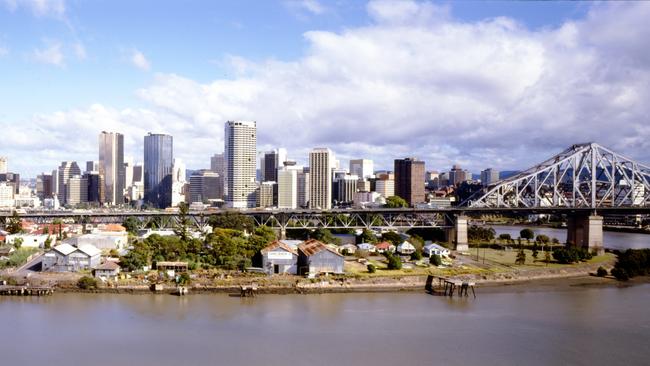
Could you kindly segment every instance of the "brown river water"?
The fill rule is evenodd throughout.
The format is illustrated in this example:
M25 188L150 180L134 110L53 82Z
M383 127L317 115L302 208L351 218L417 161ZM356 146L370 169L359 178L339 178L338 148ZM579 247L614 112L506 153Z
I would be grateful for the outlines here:
M650 284L626 287L584 288L566 290L478 291L478 298L447 298L418 293L390 293L299 295L263 295L253 299L242 299L220 294L179 297L164 295L58 294L45 298L0 297L0 365L391 365L650 365Z

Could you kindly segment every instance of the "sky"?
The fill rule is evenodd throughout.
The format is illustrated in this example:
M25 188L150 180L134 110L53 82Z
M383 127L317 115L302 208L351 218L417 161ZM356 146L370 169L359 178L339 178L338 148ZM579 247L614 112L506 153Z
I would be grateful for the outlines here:
M9 157L9 170L28 178L53 169L65 160L98 160L97 134L106 130L125 134L125 154L141 162L143 137L147 132L168 133L174 136L174 154L192 169L208 168L211 154L222 152L225 120L257 120L259 151L285 147L290 158L306 163L310 148L330 147L344 166L352 158L373 158L376 169L391 169L395 158L416 157L425 161L428 170L447 170L456 163L476 173L488 167L504 170L526 169L573 144L594 141L641 162L650 163L650 55L646 42L650 37L650 2L473 2L304 0L300 1L252 1L0 0L0 155Z

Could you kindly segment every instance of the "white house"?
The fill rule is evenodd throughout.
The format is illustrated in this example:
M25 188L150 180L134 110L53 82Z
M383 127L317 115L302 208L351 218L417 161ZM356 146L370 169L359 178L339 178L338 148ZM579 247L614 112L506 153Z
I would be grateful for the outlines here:
M370 252L368 253L374 253L376 252L376 248L375 245L368 243L361 243L357 245L358 250Z
M396 250L396 246L388 242L383 242L376 245L376 249L378 253L383 253L387 252L394 253Z
M120 266L115 262L111 261L107 261L97 266L94 270L94 276L97 278L108 279L112 279L118 276L120 272Z
M338 247L338 251L343 254L344 251L347 251L348 254L353 254L356 252L357 248L357 246L352 244L346 244Z
M409 255L415 252L415 248L412 244L407 241L403 242L397 246L397 252L403 255Z
M43 248L47 239L51 237L51 243L55 242L56 238L54 235L42 234L11 234L6 236L6 244L14 246L16 239L22 239L21 247L26 248Z
M74 272L86 269L91 269L96 267L100 264L101 254L100 250L91 245L82 245L79 247L75 247L69 244L65 243L52 248L52 250L44 254L42 262L42 271L69 272Z
M125 248L128 243L128 233L124 231L122 232L99 232L72 237L65 240L64 242L78 247L84 245L91 245L101 250L108 250L115 249L119 251Z
M450 254L450 250L439 245L434 243L426 245L423 248L423 252L425 256L429 257L433 255L447 256Z

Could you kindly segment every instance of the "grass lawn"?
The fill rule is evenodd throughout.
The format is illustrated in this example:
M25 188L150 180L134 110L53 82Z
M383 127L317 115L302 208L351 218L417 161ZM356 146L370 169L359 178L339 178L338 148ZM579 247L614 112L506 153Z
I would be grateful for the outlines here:
M525 249L524 252L526 255L526 261L524 265L515 265L516 258L518 250L514 249L510 251L500 250L485 248L481 248L479 251L479 256L478 263L483 263L483 259L485 256L485 265L496 264L509 267L526 268L542 268L547 267L552 268L576 266L580 265L580 263L570 265L554 263L551 254L551 262L548 264L544 261L545 257L545 253L539 250L537 259L533 258L532 254L532 250ZM594 257L587 263L598 263L605 262L615 257L610 253L606 253L603 255ZM476 261L476 248L469 250L470 256L468 257Z

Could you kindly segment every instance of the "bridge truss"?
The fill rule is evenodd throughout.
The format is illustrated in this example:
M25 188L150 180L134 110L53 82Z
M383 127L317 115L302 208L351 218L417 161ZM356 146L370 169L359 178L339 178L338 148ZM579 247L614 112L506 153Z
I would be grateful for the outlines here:
M599 208L650 207L650 167L643 165L595 143L574 145L551 158L529 169L507 179L497 182L469 198L463 205L475 208L532 208L545 207L601 209Z

